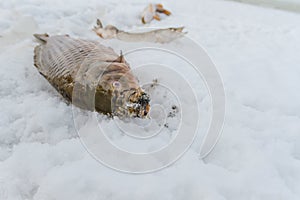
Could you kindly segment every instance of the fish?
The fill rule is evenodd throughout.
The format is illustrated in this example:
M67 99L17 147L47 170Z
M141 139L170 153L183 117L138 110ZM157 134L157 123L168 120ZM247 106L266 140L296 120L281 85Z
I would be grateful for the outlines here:
M117 116L121 118L133 117L142 118L146 118L150 110L150 97L142 88L139 84L137 77L134 76L128 63L125 59L123 54L119 55L111 48L103 45L96 41L72 38L68 35L58 35L50 36L47 34L34 34L34 36L39 43L34 50L34 65L38 71L63 97L66 101L71 103L78 107L86 110L95 111L112 117Z
M159 43L163 44L165 43L169 43L184 36L188 32L184 31L183 32L184 27L175 27L163 28L155 29L150 31L142 32L129 32L118 29L116 26L112 25L106 25L105 28L100 20L101 19L97 19L97 24L98 25L94 26L93 30L100 38L105 39L116 39L127 42L146 42Z

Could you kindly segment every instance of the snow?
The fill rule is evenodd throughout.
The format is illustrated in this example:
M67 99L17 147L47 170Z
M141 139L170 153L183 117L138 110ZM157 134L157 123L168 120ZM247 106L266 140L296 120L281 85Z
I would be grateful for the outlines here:
M285 10L299 13L300 9L300 1L298 0L230 0L233 1L247 3L257 5L271 8L276 9Z
M72 107L67 105L57 93L37 71L33 65L33 49L36 44L32 37L32 33L67 34L76 37L100 40L91 30L98 17L106 24L113 24L123 30L131 30L144 27L137 17L149 1L142 0L129 2L109 1L73 1L13 0L0 2L0 83L1 87L0 94L0 199L41 199L45 200L60 199L164 199L196 199L214 200L255 199L300 199L300 109L299 105L300 99L299 87L300 15L284 11L268 9L234 2L215 0L195 0L171 2L162 2L166 8L172 11L173 15L160 21L153 21L148 27L186 26L189 36L204 47L216 65L223 79L226 92L227 114L222 137L213 152L204 160L198 159L199 143L195 143L179 161L169 167L158 172L140 175L134 175L117 172L98 163L84 148L77 135L72 116ZM205 92L202 93L203 103L207 101ZM203 106L204 113L208 112L207 106ZM117 140L122 144L126 141Z

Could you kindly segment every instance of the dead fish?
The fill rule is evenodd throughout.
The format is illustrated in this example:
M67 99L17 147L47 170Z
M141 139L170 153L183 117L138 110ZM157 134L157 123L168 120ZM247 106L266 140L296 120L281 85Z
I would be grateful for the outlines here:
M100 44L98 42L80 39L74 39L66 35L50 36L46 34L34 34L40 44L34 48L34 64L41 75L45 77L52 86L68 101L81 108L89 110L96 110L97 112L112 116L127 117L137 117L142 118L146 117L149 112L150 106L150 98L139 85L137 79L132 73L129 65L122 54L120 56L111 49Z
M175 40L184 36L187 32L183 31L184 27L174 27L158 29L153 30L145 32L140 32L136 33L132 32L128 32L121 30L116 27L112 25L108 25L104 27L99 19L97 19L97 24L93 29L93 30L97 35L103 39L110 39L115 38L122 41L129 42L146 42L161 43L161 44L165 43L169 43Z

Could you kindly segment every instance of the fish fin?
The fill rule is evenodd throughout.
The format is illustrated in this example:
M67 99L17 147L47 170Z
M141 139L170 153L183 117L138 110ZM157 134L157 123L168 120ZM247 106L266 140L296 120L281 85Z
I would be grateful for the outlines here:
M175 32L180 32L185 33L187 32L182 32L185 27L183 26L181 27L173 27L169 28L170 31Z
M102 21L101 23L100 19L97 19L97 25L101 28L103 28Z
M122 52L121 50L120 52L120 56L117 58L116 62L122 63L126 63L126 61Z
M39 42L43 44L44 43L46 43L49 37L49 35L45 33L46 34L34 34L34 36Z

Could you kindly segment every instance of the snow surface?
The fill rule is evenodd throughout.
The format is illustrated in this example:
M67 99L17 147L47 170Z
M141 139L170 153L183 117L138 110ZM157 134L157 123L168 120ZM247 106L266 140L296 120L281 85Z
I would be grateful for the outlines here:
M65 199L121 199L157 199L168 200L179 199L204 200L277 199L300 199L300 95L299 91L300 59L300 15L293 13L224 1L197 0L170 2L161 2L174 14L158 22L154 20L151 26L166 27L184 25L188 31L188 35L204 47L215 63L223 79L227 97L227 116L222 137L211 155L204 160L199 160L197 154L200 147L197 143L175 164L159 172L141 175L134 175L117 172L101 165L90 156L83 147L78 137L73 123L71 106L66 105L55 91L33 66L33 49L36 44L32 38L32 33L69 34L75 37L89 38L99 40L90 30L98 18L127 30L143 27L138 16L148 2L144 0L130 2L108 1L74 1L13 0L0 2L0 103L1 107L0 118L0 199L40 199L44 200Z
M295 12L300 12L300 1L298 0L230 0L233 1L239 2L252 4L262 6L271 8L276 9L285 10Z

